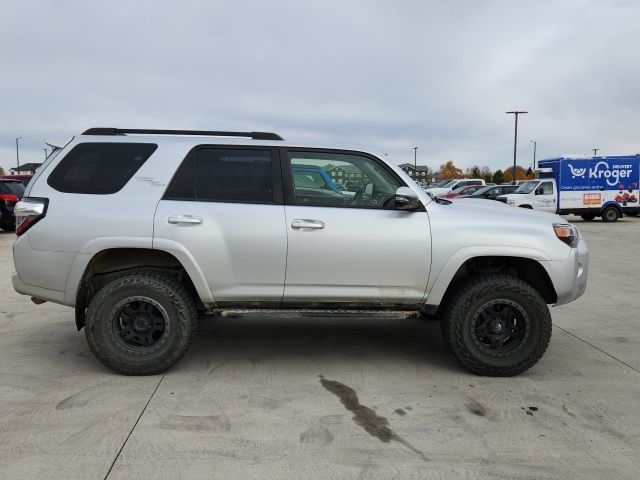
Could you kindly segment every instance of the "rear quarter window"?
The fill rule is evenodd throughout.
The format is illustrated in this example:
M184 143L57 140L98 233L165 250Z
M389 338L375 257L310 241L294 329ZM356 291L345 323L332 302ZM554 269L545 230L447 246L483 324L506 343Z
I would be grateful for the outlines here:
M52 188L65 193L92 194L111 194L120 191L157 148L157 144L143 143L83 143L75 146L56 166L47 181Z

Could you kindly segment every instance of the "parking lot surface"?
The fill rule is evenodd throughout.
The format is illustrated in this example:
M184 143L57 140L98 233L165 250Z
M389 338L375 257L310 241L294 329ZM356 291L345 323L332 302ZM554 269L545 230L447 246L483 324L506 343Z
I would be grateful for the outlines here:
M13 233L0 233L0 476L4 479L166 479L293 478L403 479L407 478L636 479L640 468L640 359L638 246L640 218L625 218L617 223L583 222L574 218L592 250L587 293L575 303L552 309L554 332L548 352L533 369L515 378L480 378L463 369L445 348L437 322L391 315L373 319L366 315L337 317L243 314L203 319L197 340L183 360L163 376L123 377L106 370L92 357L82 333L75 330L73 309L47 303L37 306L11 289Z

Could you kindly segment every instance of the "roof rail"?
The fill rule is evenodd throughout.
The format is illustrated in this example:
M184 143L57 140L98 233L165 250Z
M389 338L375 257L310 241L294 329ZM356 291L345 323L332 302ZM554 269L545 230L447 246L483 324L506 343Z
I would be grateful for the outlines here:
M146 134L169 135L183 135L206 136L248 137L255 140L284 140L278 134L270 132L241 132L219 131L182 130L141 129L96 128L91 128L82 133L85 135L94 135L107 136L131 134Z

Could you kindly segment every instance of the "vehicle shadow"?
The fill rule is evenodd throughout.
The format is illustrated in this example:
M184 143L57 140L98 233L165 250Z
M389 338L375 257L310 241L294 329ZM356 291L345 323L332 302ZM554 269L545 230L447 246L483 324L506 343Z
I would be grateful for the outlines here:
M347 362L351 359L372 363L399 362L408 362L417 368L421 367L444 369L462 373L466 372L447 349L442 338L439 320L421 320L414 317L391 317L343 316L339 317L238 314L231 317L206 317L201 320L199 331L187 355L179 365L180 369L187 368L193 362L209 365L245 358L249 360L259 358L291 362L328 361L343 359Z

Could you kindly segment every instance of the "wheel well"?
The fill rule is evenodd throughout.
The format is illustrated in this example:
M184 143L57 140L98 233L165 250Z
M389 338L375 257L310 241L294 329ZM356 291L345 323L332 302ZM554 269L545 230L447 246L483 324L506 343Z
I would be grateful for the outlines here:
M111 280L125 271L144 269L162 270L174 275L192 294L199 308L204 309L204 305L200 301L194 285L188 274L178 259L165 251L160 250L133 248L115 248L101 251L95 254L85 269L76 296L76 325L79 331L84 325L84 319L86 308L96 292Z
M485 256L487 257L476 257L469 259L461 265L452 279L440 305L444 304L447 297L453 290L455 286L470 276L485 273L495 273L500 272L512 274L531 285L543 298L546 304L554 304L557 300L557 294L550 278L543 266L538 262L529 258L513 257Z

